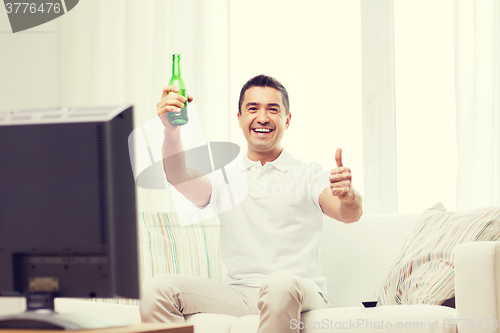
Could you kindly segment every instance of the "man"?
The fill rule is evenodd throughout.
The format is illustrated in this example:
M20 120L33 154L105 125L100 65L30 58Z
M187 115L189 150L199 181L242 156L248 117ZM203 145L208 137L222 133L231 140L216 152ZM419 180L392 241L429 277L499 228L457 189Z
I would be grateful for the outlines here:
M199 207L211 207L219 213L222 257L229 271L221 282L191 276L165 275L154 277L144 284L140 308L142 320L160 322L183 322L186 314L206 312L234 315L260 314L259 332L299 332L298 328L292 329L291 320L300 321L300 312L328 307L326 292L326 281L321 275L319 252L323 214L346 223L356 222L362 214L362 197L351 185L351 171L343 166L340 148L335 155L337 167L328 174L316 163L306 164L296 159L281 147L281 140L291 121L288 94L284 86L274 78L262 74L249 80L242 88L239 101L238 122L247 141L247 154L224 169L231 184L239 184L228 191L223 177L203 176L193 170L186 168L184 159L179 127L171 126L166 118L167 112L177 112L186 100L183 96L168 93L180 91L174 87L165 87L158 106L158 113L165 127L165 136L163 148L164 167L167 178L186 198ZM233 207L227 211L227 200L229 196L233 196ZM194 99L189 95L189 103Z

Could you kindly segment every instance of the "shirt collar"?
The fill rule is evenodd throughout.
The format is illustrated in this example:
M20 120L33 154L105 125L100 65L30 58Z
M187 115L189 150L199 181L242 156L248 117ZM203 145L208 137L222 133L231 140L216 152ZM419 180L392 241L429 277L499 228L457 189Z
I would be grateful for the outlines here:
M273 166L277 169L283 172L286 172L292 164L293 162L293 156L284 149L283 149L281 154L280 154L276 160L269 162L266 163L263 167L267 165ZM252 165L257 164L261 165L260 161L253 161L248 158L247 153L243 155L243 166L242 171L244 170L248 170Z

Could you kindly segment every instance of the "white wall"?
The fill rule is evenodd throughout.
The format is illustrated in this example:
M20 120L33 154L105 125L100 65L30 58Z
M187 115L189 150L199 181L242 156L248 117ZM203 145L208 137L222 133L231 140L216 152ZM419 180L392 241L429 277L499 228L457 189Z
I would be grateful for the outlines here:
M59 59L59 44L58 19L26 31L13 34L10 25L6 11L0 9L0 110L15 108L39 108L57 106L60 100Z

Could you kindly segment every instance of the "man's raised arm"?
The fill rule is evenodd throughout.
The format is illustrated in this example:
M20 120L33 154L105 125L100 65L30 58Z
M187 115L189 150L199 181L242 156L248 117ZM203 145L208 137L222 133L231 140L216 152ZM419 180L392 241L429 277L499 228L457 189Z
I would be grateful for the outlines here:
M169 112L179 112L184 105L185 101L185 97L178 94L170 94L170 92L176 93L180 92L179 88L172 86L164 87L160 102L157 105L157 113L164 127L164 138L162 150L163 165L167 180L171 184L190 201L195 205L203 207L209 203L212 191L212 186L210 181L207 176L200 174L194 170L186 167L185 156L183 147L180 136L180 126L174 126L170 124L167 116ZM188 96L188 102L192 102L192 96Z

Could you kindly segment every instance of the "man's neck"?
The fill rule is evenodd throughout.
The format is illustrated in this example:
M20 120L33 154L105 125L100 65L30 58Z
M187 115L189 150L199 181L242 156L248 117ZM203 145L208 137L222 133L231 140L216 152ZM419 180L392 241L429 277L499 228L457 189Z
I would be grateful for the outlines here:
M265 165L267 162L271 162L276 160L280 155L282 153L283 149L281 146L280 148L272 151L266 152L260 152L248 149L247 157L252 161L260 161L261 165Z

